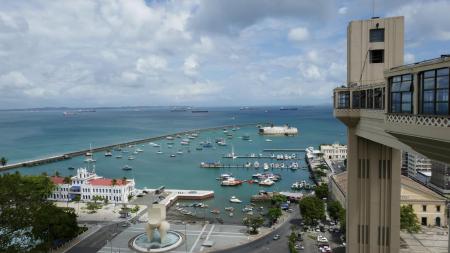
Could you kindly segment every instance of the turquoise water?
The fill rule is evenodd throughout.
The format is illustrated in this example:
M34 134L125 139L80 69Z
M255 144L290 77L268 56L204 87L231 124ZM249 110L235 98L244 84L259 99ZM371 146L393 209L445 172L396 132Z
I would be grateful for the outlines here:
M276 107L242 111L237 108L219 108L209 109L209 113L171 112L166 108L134 110L98 110L94 113L83 113L68 117L64 117L61 111L27 112L0 112L0 137L2 141L0 156L7 156L11 162L24 160L88 148L90 143L94 146L99 146L187 130L214 126L261 122L272 122L276 124L289 124L298 128L301 134L294 137L275 137L259 136L257 127L243 127L235 132L232 140L226 139L228 146L224 147L214 145L214 148L204 148L201 152L195 149L199 142L225 136L222 130L201 132L198 138L192 141L189 147L180 145L180 139L175 139L173 149L168 148L167 141L159 141L163 154L156 153L159 149L146 144L134 147L120 159L114 157L104 157L103 153L95 153L95 167L97 174L107 177L121 178L124 176L135 179L138 187L156 188L163 185L169 188L182 189L215 190L215 199L208 201L208 206L219 208L230 206L229 198L234 195L244 202L238 209L249 203L250 195L258 193L260 189L280 191L289 190L292 183L299 180L309 180L309 172L305 170L274 169L272 172L282 174L282 180L270 187L264 187L248 183L235 187L222 187L216 179L221 173L231 173L240 180L251 179L252 174L263 171L250 168L212 169L200 168L200 161L217 161L242 164L248 161L270 162L266 159L226 159L221 156L230 152L232 144L236 154L260 154L265 148L300 148L338 141L345 144L346 136L345 127L332 117L332 108L324 107L305 107L295 111L280 111ZM52 173L58 170L63 176L76 173L66 168L86 166L85 157L78 157L70 160L29 168L20 169L21 173L29 174ZM137 158L131 162L125 158L137 147L145 151L133 156ZM184 153L173 158L168 156L181 149ZM244 141L240 137L245 134L249 134L252 141ZM133 171L125 171L121 169L125 164L133 167ZM241 215L235 215L232 219L239 220ZM298 157L304 158L304 153L297 153ZM299 165L305 165L302 158ZM265 142L268 137L273 142Z

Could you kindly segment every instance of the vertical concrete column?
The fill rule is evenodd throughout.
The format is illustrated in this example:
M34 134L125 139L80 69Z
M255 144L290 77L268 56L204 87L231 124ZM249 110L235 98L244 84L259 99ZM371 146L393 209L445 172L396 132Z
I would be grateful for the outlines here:
M348 243L347 250L348 253L395 253L399 251L400 186L401 154L399 150L395 150L389 147L357 136L354 129L349 128L348 157L348 182L347 205L347 239Z

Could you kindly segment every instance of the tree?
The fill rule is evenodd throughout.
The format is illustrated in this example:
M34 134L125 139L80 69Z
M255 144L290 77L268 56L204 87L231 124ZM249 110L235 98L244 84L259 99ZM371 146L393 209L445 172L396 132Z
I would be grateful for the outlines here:
M128 178L124 177L122 179L122 183L125 184L127 179Z
M282 211L281 211L280 207L271 207L273 208L269 208L268 213L268 215L272 222L274 222L282 215Z
M328 198L328 184L324 183L315 187L315 193L316 197L320 199L327 198Z
M42 176L23 176L17 172L13 174L0 174L0 252L49 252L49 249L56 246L60 243L72 238L78 233L79 228L76 222L76 215L62 208L57 207L50 201L46 198L51 194L55 186L48 177Z
M299 205L302 217L307 225L312 225L316 224L317 220L321 220L321 219L325 218L324 209L324 204L322 200L316 197L312 196L307 196L309 197L305 197L300 201Z
M333 220L338 220L340 221L344 219L345 215L345 210L340 203L341 202L335 201L330 201L327 205L327 210L330 216Z
M117 180L116 179L112 179L111 183L113 187L117 185Z
M6 165L8 161L5 157L1 157L0 159L0 163L3 167L4 166Z
M66 176L65 178L64 176L63 183L66 184L71 184L71 180L72 181L70 177Z
M271 199L271 204L274 206L278 206L282 203L286 202L287 201L287 197L283 195L279 194L275 195L273 195Z
M54 176L59 177L60 175L59 171L55 171L54 174Z
M401 229L405 229L406 230L410 233L416 233L420 231L420 227L417 216L414 212L412 205L402 205L400 211L400 225Z
M258 232L258 228L262 226L264 222L264 218L259 215L247 215L243 220L243 224L249 228L249 233L252 234L257 234Z

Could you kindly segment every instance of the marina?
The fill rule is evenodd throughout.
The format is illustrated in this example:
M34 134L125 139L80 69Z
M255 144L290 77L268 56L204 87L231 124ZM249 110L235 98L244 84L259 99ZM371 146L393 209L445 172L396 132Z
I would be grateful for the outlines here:
M189 200L179 196L175 199L179 205L172 204L168 206L168 212L178 217L192 216L193 219L201 218L215 220L220 219L226 223L240 224L244 214L241 210L251 203L251 196L258 194L262 190L269 192L294 192L303 193L304 190L294 191L290 188L293 183L304 180L313 185L304 160L304 147L317 145L337 136L336 127L318 129L313 119L290 115L294 113L300 115L302 111L289 111L285 114L268 117L281 122L288 122L302 131L302 135L292 136L271 136L268 143L267 136L259 135L257 124L243 121L243 117L238 117L228 111L218 113L210 110L209 114L196 114L186 113L186 117L196 117L190 121L195 123L191 130L170 131L169 125L161 124L158 129L164 129L164 133L153 132L156 126L149 127L150 132L146 131L140 134L156 136L151 138L142 138L140 142L126 141L114 141L115 145L98 145L99 141L93 141L85 138L79 146L88 148L77 150L77 156L54 162L42 164L29 168L17 168L8 170L12 172L17 170L25 174L38 174L45 173L51 175L57 172L62 176L72 175L78 167L94 168L97 174L110 178L134 178L138 189L154 189L162 185L169 189L177 189L181 190L198 189L214 192L214 197L200 200ZM260 122L267 117L265 110L239 111L237 113L265 116L260 118L244 116L253 122ZM201 122L197 117L208 117L205 121L219 123L214 127L198 127ZM201 162L210 163L219 163L223 166L216 168L200 168ZM279 174L281 179L257 177L258 173L262 174L266 173ZM231 175L235 180L222 184L223 179L218 179L225 174ZM175 122L184 112L169 115ZM241 203L230 203L231 196L236 197ZM88 152L93 153L89 158L96 161L85 162ZM235 159L225 158L230 152L234 153ZM92 117L103 113L100 109L94 114L87 115ZM105 130L100 132L112 140L111 133L106 134ZM225 207L234 207L235 211L226 211ZM197 203L208 207L198 207L190 206ZM210 119L216 115L220 115L221 120ZM225 140L226 145L218 144L220 140ZM131 112L138 115L141 120L141 112ZM76 120L76 118L70 117L65 120ZM98 125L103 125L105 120L101 120ZM183 213L175 208L184 208ZM42 149L33 148L36 153ZM92 152L88 146L92 142ZM104 156L109 151L112 156ZM58 145L48 146L56 149ZM323 115L323 113L314 113L314 115ZM229 120L234 116L237 120ZM212 213L216 209L221 212ZM138 127L142 124L133 123ZM74 152L66 152L62 154L69 154ZM98 146L104 147L99 151ZM128 160L129 155L134 159ZM280 160L275 159L278 154ZM242 182L234 184L238 180Z

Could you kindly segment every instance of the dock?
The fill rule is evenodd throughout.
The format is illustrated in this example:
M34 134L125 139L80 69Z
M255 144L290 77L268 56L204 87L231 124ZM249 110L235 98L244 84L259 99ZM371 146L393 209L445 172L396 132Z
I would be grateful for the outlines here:
M177 200L181 199L186 200L200 200L209 199L214 197L214 191L202 190L186 190L170 189L163 191L170 194L158 203L160 204L164 204L167 208L174 204ZM155 189L149 189L147 190L153 191L157 190Z
M229 159L233 158L240 159L264 159L281 160L302 160L301 158L297 158L283 159L277 159L277 157L269 156L254 156L242 155L238 155L234 157L228 156L222 156L222 158L226 158Z
M256 123L251 123L247 124L227 125L199 129L195 129L179 132L158 136L141 139L115 144L92 148L92 150L88 149L66 153L64 154L48 157L25 161L8 164L4 166L0 166L0 171L5 171L18 168L38 166L44 164L70 159L74 157L85 155L88 152L101 152L109 150L112 150L117 147L123 147L127 146L132 145L142 144L150 142L164 140L170 136L190 134L207 131L217 130L225 128L241 127L252 126L256 126Z
M306 149L304 148L294 148L290 149L280 148L275 148L273 149L264 149L263 152L306 152Z

